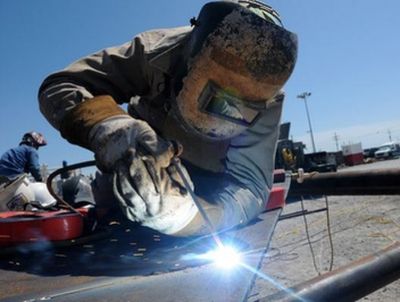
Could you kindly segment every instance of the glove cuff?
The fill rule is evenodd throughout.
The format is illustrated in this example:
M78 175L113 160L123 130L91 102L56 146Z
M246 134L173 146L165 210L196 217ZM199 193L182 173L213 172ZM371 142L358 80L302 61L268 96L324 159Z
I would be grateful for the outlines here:
M211 231L208 224L204 219L198 210L197 210L191 219L186 220L186 223L181 225L180 229L176 229L172 232L167 234L178 237L197 236L209 235ZM216 231L220 231L224 227L223 222L224 210L222 206L216 205L212 205L202 200L198 197L200 201L203 205L203 208L211 222L213 227Z
M108 118L119 115L129 115L121 108L120 108L111 96L103 95L105 96L97 96L79 104L67 113L61 121L60 129L61 135L71 143L84 147L89 149L89 132L98 123Z

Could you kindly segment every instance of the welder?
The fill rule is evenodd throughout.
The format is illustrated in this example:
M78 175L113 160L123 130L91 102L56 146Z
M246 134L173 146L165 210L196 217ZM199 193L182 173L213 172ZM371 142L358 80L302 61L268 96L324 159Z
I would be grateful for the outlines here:
M43 146L47 145L45 138L40 132L32 131L24 134L18 146L12 148L6 151L0 158L0 212L7 211L14 211L31 210L39 208L51 208L55 203L55 201L48 191L41 175L40 169L38 149ZM28 177L29 175L35 180L33 181Z
M293 71L297 55L297 37L284 28L277 12L269 6L258 1L212 1L203 6L197 18L190 19L190 26L168 29L153 30L141 33L131 41L119 46L111 47L85 57L45 79L39 90L40 110L49 121L69 142L93 151L100 172L93 184L98 209L109 207L106 201L116 203L128 219L166 234L177 236L201 235L209 231L178 171L183 171L213 225L220 230L248 223L264 209L272 183L275 151L284 96L282 88ZM118 106L128 102L128 113ZM177 151L183 145L183 153Z
M45 146L47 143L43 135L35 131L31 131L24 134L18 146L7 150L0 158L0 176L4 180L10 181L25 173L30 173L36 181L42 181L42 177L40 173L39 156L38 151L39 147Z

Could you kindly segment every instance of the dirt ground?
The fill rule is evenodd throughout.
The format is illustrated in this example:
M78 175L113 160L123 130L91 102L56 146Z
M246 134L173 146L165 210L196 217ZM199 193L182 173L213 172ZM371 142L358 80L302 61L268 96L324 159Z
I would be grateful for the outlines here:
M338 268L362 257L384 248L400 240L400 196L330 196L328 200L333 246L333 269ZM314 267L310 248L307 238L303 216L280 221L277 226L269 251L262 266L262 272L284 287L290 287L317 276L319 272L323 273L329 270L331 254L327 229L327 219L326 212L315 213L307 216L307 222L313 250L315 255L315 265ZM400 279L386 287L381 289L362 299L359 301L400 301ZM255 301L259 298L267 296L278 291L277 287L262 278L258 278L254 287L249 301ZM394 159L346 168L345 170L376 169L400 167L400 159ZM306 209L311 210L325 207L325 198L315 199L316 200L307 199L304 204ZM301 210L301 202L286 205L283 214L290 213Z

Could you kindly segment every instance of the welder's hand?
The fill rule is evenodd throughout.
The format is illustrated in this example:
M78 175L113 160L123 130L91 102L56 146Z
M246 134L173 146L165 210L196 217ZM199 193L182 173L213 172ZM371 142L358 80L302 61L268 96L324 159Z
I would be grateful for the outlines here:
M130 157L141 149L142 153L152 155L158 166L163 167L169 166L171 160L174 155L174 149L171 143L159 138L152 128L144 121L140 120L124 115L118 115L107 119L97 124L89 133L89 142L91 150L95 152L95 156L98 168L104 172L112 172L116 165L117 161L127 156L129 150Z
M130 156L118 162L115 169L113 183L113 189L116 196L125 215L131 220L158 231L167 234L174 234L180 231L191 222L198 212L197 208L190 195L185 188L181 179L173 164L166 168L162 167L152 156L139 156L131 152ZM181 165L181 169L185 174L193 189L193 185L185 168ZM180 165L178 161L176 164Z

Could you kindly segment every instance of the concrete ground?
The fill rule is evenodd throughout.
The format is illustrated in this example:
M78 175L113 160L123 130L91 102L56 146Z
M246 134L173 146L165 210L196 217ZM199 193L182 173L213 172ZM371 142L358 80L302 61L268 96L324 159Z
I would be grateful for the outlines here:
M338 268L362 257L384 248L400 240L400 196L330 196L328 200L333 246L333 269ZM269 251L262 266L262 272L283 286L290 287L317 276L319 272L323 273L329 270L331 257L327 224L326 211L306 216L313 250L315 255L315 267L306 235L304 219L302 216L295 218L279 221ZM400 301L400 296L400 280L399 280L359 301ZM261 297L267 296L278 291L277 287L262 278L258 278L254 287L249 301L255 301ZM346 168L346 170L377 169L400 167L400 159L394 159ZM312 200L308 199L304 202L306 209L311 210L325 207L325 198ZM301 210L301 202L296 202L285 207L283 214L289 213Z

